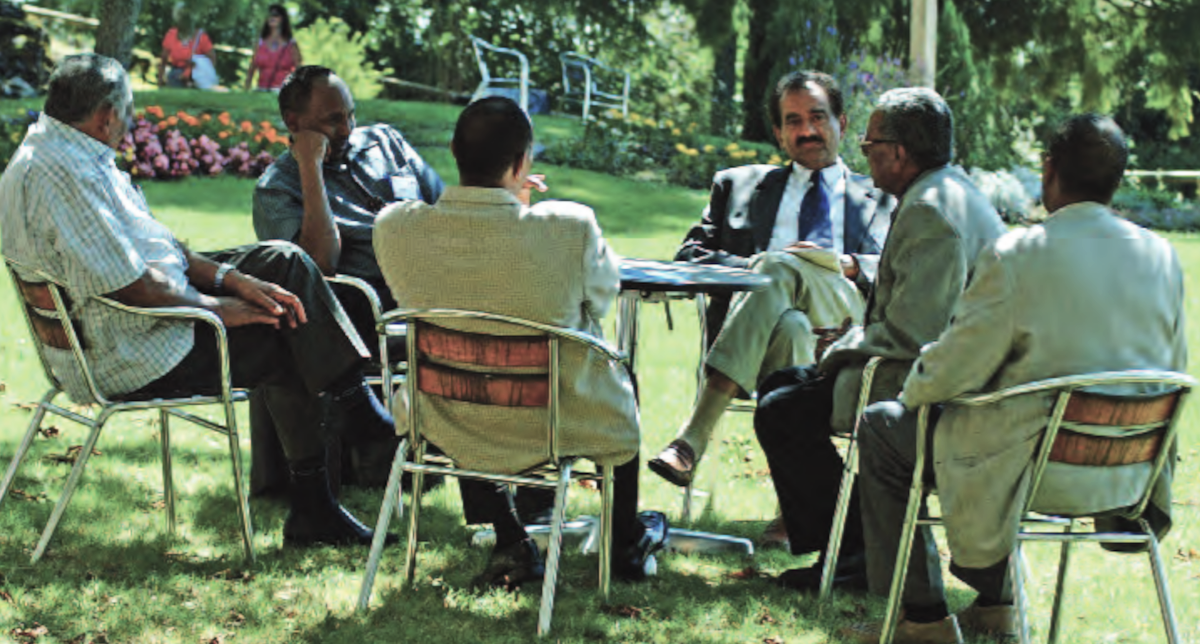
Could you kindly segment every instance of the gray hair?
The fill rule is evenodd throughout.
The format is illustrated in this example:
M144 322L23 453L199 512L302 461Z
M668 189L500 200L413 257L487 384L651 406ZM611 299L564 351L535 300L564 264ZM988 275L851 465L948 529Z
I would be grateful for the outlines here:
M953 156L953 115L948 105L936 91L922 87L889 89L880 98L874 110L881 115L880 127L882 136L895 141L904 147L908 154L922 170L939 167L949 163Z
M93 115L99 108L112 107L123 115L130 115L133 97L129 78L123 67L114 59L92 53L85 53L65 57L50 77L46 100L43 108L44 113L64 123L73 125L81 123Z

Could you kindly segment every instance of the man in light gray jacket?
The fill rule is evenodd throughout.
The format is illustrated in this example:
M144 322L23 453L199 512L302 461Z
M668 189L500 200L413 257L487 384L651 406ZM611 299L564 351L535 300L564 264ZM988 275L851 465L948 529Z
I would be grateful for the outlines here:
M868 160L875 185L899 199L867 305L865 325L829 332L819 344L834 342L815 365L796 366L773 373L759 386L760 400L754 427L769 464L794 555L825 549L844 465L829 436L851 429L863 366L873 356L888 358L876 375L871 399L896 399L909 367L923 345L936 339L949 321L951 311L968 282L974 260L981 249L1006 231L994 208L961 170L950 166L953 146L953 119L949 107L937 93L923 88L906 88L885 92L872 113L861 149ZM865 585L865 561L861 527L855 504L845 532L838 585ZM785 572L779 580L783 585L803 590L815 589L820 579L820 561L817 566Z
M860 431L863 515L871 590L886 594L890 585L915 455L915 411L922 405L941 403L968 392L989 392L1048 378L1094 372L1135 369L1186 370L1183 273L1169 242L1119 217L1107 207L1123 176L1128 153L1122 130L1108 117L1085 115L1069 119L1053 133L1043 167L1043 201L1051 216L1044 224L1010 232L979 256L973 279L958 305L949 326L936 342L924 347L905 382L900 400L870 406ZM937 552L926 534L918 530L903 599L905 611L895 642L959 642L955 621L966 631L1012 638L1017 635L1007 569L1028 487L1033 454L1046 422L1052 394L1020 396L983 408L948 407L935 424L932 463L952 557L951 572L980 592L974 604L956 617L947 615ZM1038 495L1038 507L1073 508L1081 500L1100 503L1092 508L1122 507L1130 502L1096 500L1096 494L1119 487L1101 479L1118 468L1073 467L1066 477L1048 471ZM1158 532L1169 528L1169 464L1145 517ZM866 628L862 641L877 641L878 633Z

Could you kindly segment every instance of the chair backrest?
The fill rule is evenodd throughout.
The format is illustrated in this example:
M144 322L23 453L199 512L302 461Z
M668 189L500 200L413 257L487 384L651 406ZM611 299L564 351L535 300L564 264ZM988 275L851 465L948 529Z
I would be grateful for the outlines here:
M1121 372L1108 372L1051 379L1011 388L994 394L992 402L1009 396L1049 391L1059 391L1036 458L1027 504L1032 504L1036 498L1048 465L1053 463L1090 468L1120 468L1149 463L1149 468L1138 491L1138 501L1123 512L1131 517L1141 516L1149 502L1156 482L1171 452L1170 448L1178 431L1178 420L1185 400L1197 382L1188 375L1165 371L1132 370ZM1134 386L1147 393L1108 393L1112 390Z
M90 385L92 380L84 351L83 334L78 320L70 317L71 299L64 289L51 278L40 271L28 268L13 260L6 258L5 263L10 277L21 300L21 309L34 342L46 377L51 384L61 389L62 385L52 370L46 356L46 349L51 348L73 352ZM22 274L33 276L37 279L26 279Z
M544 408L546 422L545 461L557 465L559 461L559 395L561 342L575 343L616 362L624 362L624 356L599 339L583 332L513 317L481 312L446 309L401 310L386 313L378 329L385 334L399 322L407 322L408 374L405 384L408 392L408 429L415 443L420 438L419 395L432 396L480 405L523 408ZM513 335L459 330L450 326L461 326L463 322L485 323L489 329L503 329Z
M529 65L527 57L522 53L516 50L497 46L472 35L470 38L482 79L472 97L472 101L483 97L486 89L494 85L512 85L518 88L518 102L524 110L528 111L529 79ZM488 62L489 52L514 58L517 66L517 77L494 77Z

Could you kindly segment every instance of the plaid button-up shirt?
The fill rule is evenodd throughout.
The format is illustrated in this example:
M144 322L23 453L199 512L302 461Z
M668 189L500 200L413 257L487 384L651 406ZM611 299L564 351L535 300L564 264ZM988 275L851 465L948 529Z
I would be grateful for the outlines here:
M177 290L189 289L186 257L171 232L151 215L141 192L114 163L115 151L83 133L44 114L30 129L0 180L0 234L4 256L47 273L66 286L74 307L73 316L81 322L85 350L101 393L107 396L133 391L161 377L181 361L194 344L192 323L131 315L95 301L94 296L112 293L138 280L151 267L158 269ZM70 351L44 347L46 360L68 394L77 402L91 401L89 391Z

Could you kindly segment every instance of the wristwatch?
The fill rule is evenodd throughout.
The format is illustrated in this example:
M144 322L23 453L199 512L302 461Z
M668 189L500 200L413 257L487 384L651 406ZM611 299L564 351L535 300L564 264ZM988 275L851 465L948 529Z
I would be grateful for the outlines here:
M227 274L235 269L235 267L228 263L221 263L218 268L214 276L213 283L213 291L217 294L222 294L224 291L224 282Z

